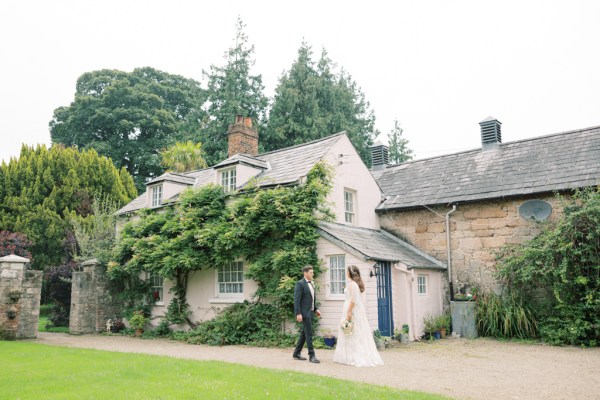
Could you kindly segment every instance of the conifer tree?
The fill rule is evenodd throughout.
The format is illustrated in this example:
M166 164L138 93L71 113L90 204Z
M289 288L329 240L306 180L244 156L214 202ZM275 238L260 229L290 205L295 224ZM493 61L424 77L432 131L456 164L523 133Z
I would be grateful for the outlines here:
M408 140L403 138L402 137L403 130L400 126L398 120L394 120L394 127L388 135L389 151L389 162L392 164L397 164L405 162L411 160L413 157L413 152L408 146Z

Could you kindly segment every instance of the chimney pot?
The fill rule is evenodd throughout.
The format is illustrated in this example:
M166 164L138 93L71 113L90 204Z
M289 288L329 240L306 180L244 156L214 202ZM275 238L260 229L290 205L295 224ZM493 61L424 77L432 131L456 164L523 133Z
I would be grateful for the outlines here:
M244 117L242 115L238 114L239 115L236 115L235 123L237 124L238 123L243 123L244 121Z
M250 129L252 126L252 118L250 117L245 117L244 122L245 126L249 127Z

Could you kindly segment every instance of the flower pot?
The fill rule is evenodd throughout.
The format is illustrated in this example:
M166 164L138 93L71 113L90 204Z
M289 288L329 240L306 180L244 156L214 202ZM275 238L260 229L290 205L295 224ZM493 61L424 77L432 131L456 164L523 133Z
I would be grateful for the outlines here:
M440 331L435 331L434 334L435 339L437 340L441 339L441 335Z
M143 331L142 329L136 329L135 332L135 336L139 336L138 337L142 335Z
M334 336L330 336L332 337L324 337L324 341L325 345L331 348L334 347L334 346L336 342L336 337Z
M440 335L443 340L446 336L446 330L445 328L441 328L440 331Z
M409 341L408 333L401 333L400 336L400 343L405 344L407 344Z
M376 346L378 350L384 350L385 348L385 340L383 339L376 339L375 342L376 342Z

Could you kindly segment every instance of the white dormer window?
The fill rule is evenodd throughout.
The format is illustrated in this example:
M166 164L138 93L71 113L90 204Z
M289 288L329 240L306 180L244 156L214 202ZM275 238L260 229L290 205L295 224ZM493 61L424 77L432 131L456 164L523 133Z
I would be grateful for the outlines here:
M236 170L234 167L233 169L229 169L221 171L221 185L222 185L225 192L230 192L235 190L236 186Z
M356 192L351 190L345 189L344 192L344 204L345 218L345 222L349 224L355 224L355 204Z
M152 199L151 206L153 207L157 207L161 205L162 203L162 198L163 190L162 185L160 185L152 187Z

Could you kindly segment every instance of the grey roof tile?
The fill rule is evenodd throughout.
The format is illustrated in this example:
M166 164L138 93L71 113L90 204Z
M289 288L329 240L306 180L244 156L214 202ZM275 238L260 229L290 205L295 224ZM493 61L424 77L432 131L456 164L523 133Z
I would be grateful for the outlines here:
M400 262L404 263L410 268L446 269L445 264L437 260L396 237L384 231L371 229L354 227L341 224L321 222L318 229L321 236L337 245L345 250L365 260Z
M410 208L424 205L445 204L555 191L596 185L600 184L600 127L589 128L501 144L494 150L483 151L479 149L404 163L384 169L371 171L388 199L379 206L378 210Z

